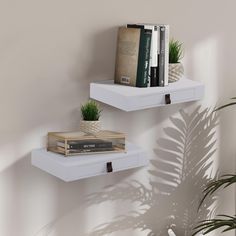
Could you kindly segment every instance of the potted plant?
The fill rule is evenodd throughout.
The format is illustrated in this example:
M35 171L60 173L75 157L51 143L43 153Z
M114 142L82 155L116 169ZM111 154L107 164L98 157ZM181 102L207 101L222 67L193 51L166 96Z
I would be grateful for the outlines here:
M192 234L194 236L199 232L203 232L203 235L205 235L220 228L223 228L222 233L228 231L232 230L236 230L236 215L232 216L228 215L219 215L214 218L206 220L201 221L194 229L196 231ZM204 201L206 197L213 195L217 190L222 189L223 189L232 185L232 184L236 184L236 174L228 174L220 177L219 179L211 181L206 187L204 190L204 194L203 198L200 203L200 207ZM236 105L236 97L233 97L231 102L221 106L216 109L215 111L217 111L227 107L230 106Z
M169 43L169 78L168 80L170 83L178 81L183 75L184 73L184 68L180 61L182 59L183 55L183 50L182 43L177 40L171 39Z
M87 133L93 133L97 132L101 130L101 124L99 120L101 112L101 111L98 105L95 101L89 100L88 102L81 106L81 113L82 119L80 122L80 130Z

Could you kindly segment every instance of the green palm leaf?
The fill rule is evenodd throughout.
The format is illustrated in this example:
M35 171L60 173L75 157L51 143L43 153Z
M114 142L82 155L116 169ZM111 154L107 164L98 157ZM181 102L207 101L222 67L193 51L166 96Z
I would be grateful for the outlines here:
M234 216L223 215L219 215L214 219L200 221L199 225L194 228L195 232L191 235L193 236L200 232L203 232L203 235L205 235L219 228L225 227L224 228L226 229L222 230L222 233L228 231L232 230L236 228L236 217Z
M236 102L232 102L227 104L226 104L219 107L214 110L217 111L218 111L229 106L236 105ZM232 98L235 99L236 99L236 98Z
M225 188L231 185L232 184L236 183L236 175L232 174L222 175L218 180L213 181L208 184L207 185L205 189L203 190L204 196L201 201L199 206L201 206L204 201L205 200L207 196L211 195L216 192L220 187Z
M236 105L236 102L232 102L228 103L217 108L214 110L216 111L220 110L229 106L231 106ZM235 100L236 98L236 97L232 97L231 100Z

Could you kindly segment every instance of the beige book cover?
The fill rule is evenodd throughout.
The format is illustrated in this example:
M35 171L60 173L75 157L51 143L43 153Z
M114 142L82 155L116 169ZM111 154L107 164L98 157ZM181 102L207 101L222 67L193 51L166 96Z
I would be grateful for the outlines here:
M141 30L137 28L133 28L119 27L118 32L117 46L116 57L115 78L115 83L131 86L136 86L136 82L138 65L138 61L139 47Z

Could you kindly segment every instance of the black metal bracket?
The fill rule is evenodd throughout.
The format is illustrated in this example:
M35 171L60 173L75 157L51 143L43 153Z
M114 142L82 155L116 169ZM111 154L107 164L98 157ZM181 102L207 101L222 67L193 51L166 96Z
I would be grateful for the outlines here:
M165 97L165 103L167 104L171 104L171 101L170 94L166 94Z
M113 172L112 162L107 162L107 166L106 164L107 168L107 173Z

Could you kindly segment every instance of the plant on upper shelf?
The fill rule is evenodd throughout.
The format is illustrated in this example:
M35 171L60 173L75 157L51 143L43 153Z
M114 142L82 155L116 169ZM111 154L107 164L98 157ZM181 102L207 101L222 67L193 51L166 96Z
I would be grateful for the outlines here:
M183 45L180 41L172 39L171 39L169 43L169 82L175 82L179 80L183 75L184 73L184 69L182 64L180 61L183 57Z
M202 232L204 236L205 235L211 232L220 228L223 228L222 233L228 231L232 230L236 230L236 215L232 216L226 215L220 214L222 215L217 215L215 218L201 221L199 223L194 229L195 231L193 235L192 236L196 235L197 233ZM204 195L200 203L200 204L199 208L203 203L205 199L209 196L213 195L217 190L226 188L233 184L236 184L236 174L228 174L222 176L217 180L211 181L206 187L203 191ZM232 102L228 103L217 108L215 111L218 111L225 108L229 106L236 105L236 102ZM236 97L233 97L232 100L236 100Z
M98 104L94 101L90 100L88 102L81 106L81 113L82 119L80 122L80 127L81 131L88 133L92 133L100 131L101 127L101 124L99 120L101 113L101 109L100 109Z
M171 39L169 43L169 63L180 63L180 61L183 57L183 46L182 46L183 44L177 40Z

